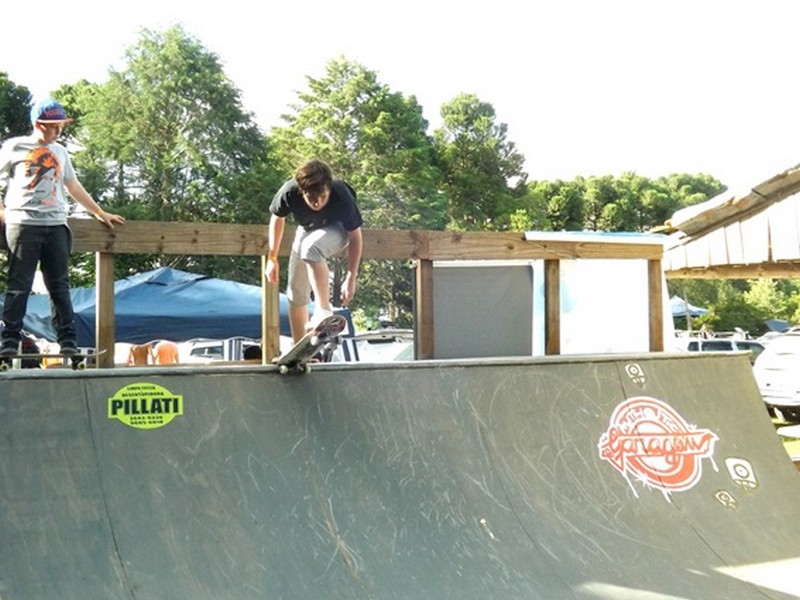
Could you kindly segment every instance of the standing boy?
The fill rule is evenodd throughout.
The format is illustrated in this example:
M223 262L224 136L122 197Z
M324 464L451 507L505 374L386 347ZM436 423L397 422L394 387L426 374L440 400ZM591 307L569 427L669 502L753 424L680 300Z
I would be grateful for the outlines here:
M49 97L34 105L30 115L34 130L32 135L9 139L0 149L0 188L7 187L4 197L4 211L0 207L0 222L4 222L8 254L7 287L2 317L4 324L0 346L0 356L10 356L19 353L23 321L36 270L39 265L53 306L53 320L61 353L74 354L78 352L73 310L70 296L68 267L72 238L67 224L68 210L67 194L109 228L124 222L124 217L104 212L94 201L77 178L67 148L56 142L65 124L71 121L62 105Z
M347 248L347 271L341 293L342 306L346 306L354 296L362 251L362 239L361 228L363 221L357 205L356 194L351 186L342 180L333 178L330 166L319 160L313 160L298 168L293 178L284 183L273 199L270 207L269 246L266 276L269 282L275 284L279 282L278 254L283 236L286 216L293 214L297 226L289 261L287 296L289 303L289 317L292 335L295 342L299 341L308 330L333 312L330 296L330 273L327 260ZM310 323L307 307L312 291L315 303L313 319Z

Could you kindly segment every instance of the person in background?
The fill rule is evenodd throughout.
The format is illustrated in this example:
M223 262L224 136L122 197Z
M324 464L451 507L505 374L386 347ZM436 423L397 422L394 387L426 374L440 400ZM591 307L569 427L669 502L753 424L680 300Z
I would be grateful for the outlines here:
M249 346L243 350L243 360L262 360L262 351L260 346Z
M128 366L141 365L147 365L154 362L153 349L151 342L144 344L135 344L130 347L127 362Z
M265 276L271 284L279 284L279 270L278 255L283 237L286 216L293 215L297 225L288 266L288 280L287 293L291 333L296 344L307 331L333 312L330 295L330 272L327 261L347 248L347 271L341 293L342 307L353 299L362 252L362 219L357 203L355 190L343 180L333 178L330 167L322 161L314 159L298 168L293 178L285 182L275 195L270 206L271 214L268 235L268 253ZM307 306L311 299L312 291L315 304L313 318L310 322Z
M179 350L177 344L174 342L166 340L158 341L153 348L154 364L161 365L168 365L177 364L179 361Z
M78 354L73 308L70 295L68 266L72 243L71 233L67 225L68 209L68 195L110 229L126 220L121 216L103 211L92 198L77 178L67 149L56 141L65 125L71 121L62 105L49 97L33 105L30 118L35 129L32 135L12 138L6 141L0 149L0 189L5 188L0 218L5 227L5 238L8 250L7 287L2 316L4 327L0 340L0 356L13 356L20 352L23 322L37 267L41 266L44 282L53 304L53 320L61 353Z
M23 334L21 341L21 348L22 354L35 355L41 353L41 350L39 346L33 338L25 334ZM42 366L42 358L24 358L21 362L21 368L25 369L28 368L38 368Z

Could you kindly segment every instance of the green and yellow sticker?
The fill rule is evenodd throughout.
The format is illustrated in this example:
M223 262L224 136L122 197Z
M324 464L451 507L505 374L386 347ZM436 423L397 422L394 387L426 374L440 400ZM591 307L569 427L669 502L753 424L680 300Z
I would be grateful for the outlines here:
M143 382L128 385L118 390L115 395L108 399L108 419L119 419L124 424L137 429L154 429L167 425L177 416L183 415L183 396L173 393L161 386L151 383Z

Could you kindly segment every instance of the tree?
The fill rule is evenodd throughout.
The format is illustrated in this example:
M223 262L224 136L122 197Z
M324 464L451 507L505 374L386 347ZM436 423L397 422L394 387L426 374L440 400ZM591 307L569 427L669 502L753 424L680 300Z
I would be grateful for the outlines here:
M535 181L528 184L526 194L522 197L521 206L514 211L516 223L530 223L531 228L543 231L578 231L582 230L584 209L583 198L585 181L581 177L569 182L558 180L552 182L548 181Z
M727 188L719 181L707 174L673 174L656 179L653 183L653 188L662 194L653 198L654 201L646 206L649 215L649 219L653 226L662 225L679 209L697 204L723 193Z
M268 148L263 135L255 125L251 114L242 110L240 93L224 75L219 59L179 27L173 27L162 33L144 30L139 43L127 50L125 68L110 72L110 80L99 86L82 83L62 89L63 96L74 104L69 108L81 117L73 133L85 150L76 155L76 165L92 174L90 178L93 195L129 218L170 221L264 222L266 201L261 191L276 188L281 178L268 161ZM259 276L250 259L180 257L171 259L171 265L252 282ZM131 270L143 270L160 265L165 258L156 256L136 259L138 263L128 265Z
M298 165L315 156L328 162L337 176L348 181L355 187L366 228L441 229L444 224L444 198L439 191L441 180L431 139L426 134L427 124L414 97L406 97L379 82L376 74L357 63L340 58L328 63L323 78L307 78L308 90L298 94L299 102L291 106L291 112L283 116L286 126L273 129L270 142L275 146L275 155L288 177ZM408 265L366 260L362 266L358 292L353 306L368 312L368 318L375 319L382 310L394 316L400 324L409 324L411 317L411 271ZM344 275L341 261L333 269L332 297L337 298Z
M0 72L0 141L16 136L25 135L31 132L32 128L30 117L30 112L32 105L32 96L26 87L17 85L10 80L5 72Z
M457 230L503 229L510 223L507 217L512 200L524 194L527 175L523 170L524 158L516 149L515 144L507 140L507 124L496 123L494 109L490 104L480 101L476 95L461 94L441 107L443 126L433 133L444 176L444 189L448 199L448 227Z
M609 231L623 220L616 215L620 195L613 177L608 175L601 177L591 177L585 181L583 200L584 200L584 223L583 230L588 231Z

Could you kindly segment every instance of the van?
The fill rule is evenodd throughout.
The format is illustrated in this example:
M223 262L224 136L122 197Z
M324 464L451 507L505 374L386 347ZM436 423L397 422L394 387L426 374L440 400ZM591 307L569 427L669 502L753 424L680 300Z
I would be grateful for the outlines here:
M774 338L756 360L754 367L754 375L760 392L770 414L787 421L800 422L800 331L790 331Z
M690 338L686 343L684 349L688 351L699 352L749 351L751 365L754 365L757 359L765 349L765 346L756 340L751 340L732 338Z

